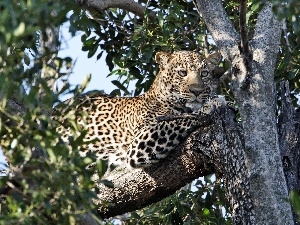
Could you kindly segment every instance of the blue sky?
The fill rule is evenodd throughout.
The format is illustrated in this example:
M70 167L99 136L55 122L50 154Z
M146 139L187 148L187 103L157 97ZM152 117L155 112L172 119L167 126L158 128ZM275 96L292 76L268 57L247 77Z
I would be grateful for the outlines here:
M62 26L61 33L62 31L62 42L61 49L58 55L60 57L65 57L70 56L74 61L76 58L76 63L72 74L69 80L71 84L80 84L84 79L86 75L91 74L91 80L87 88L87 91L92 90L103 90L107 93L110 93L114 88L111 82L116 77L111 77L107 78L109 71L107 66L105 62L105 54L102 55L101 59L97 61L96 59L97 53L91 58L87 59L87 52L81 51L82 44L80 40L82 33L78 33L75 37L71 37L68 31L68 24Z

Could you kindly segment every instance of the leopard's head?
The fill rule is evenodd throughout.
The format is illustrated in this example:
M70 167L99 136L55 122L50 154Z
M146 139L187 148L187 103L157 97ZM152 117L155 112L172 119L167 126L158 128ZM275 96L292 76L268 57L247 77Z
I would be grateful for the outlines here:
M180 51L172 53L158 52L154 58L159 65L160 70L154 82L153 87L157 89L162 98L170 102L175 102L180 105L196 109L200 108L207 99L212 93L214 84L212 76L213 75L212 70L218 65L220 58L220 53L215 53L205 57L195 52L187 51Z

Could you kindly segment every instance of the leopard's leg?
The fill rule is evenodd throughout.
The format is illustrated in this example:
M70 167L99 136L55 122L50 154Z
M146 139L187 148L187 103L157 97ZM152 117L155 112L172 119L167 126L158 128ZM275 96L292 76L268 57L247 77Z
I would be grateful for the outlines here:
M218 107L226 105L225 98L221 98L217 96L208 100L199 110L196 114L184 114L176 116L161 116L156 123L149 124L137 130L137 134L128 148L126 163L131 167L145 167L157 162L167 157L167 155L193 131L197 128L206 123Z
M216 109L220 107L225 106L229 103L226 101L224 96L220 96L216 95L215 96L211 96L197 112L194 112L194 114L212 114Z
M233 112L237 113L238 111L238 110L235 106L234 102L230 101L227 101L224 96L219 95L215 95L215 96L210 97L208 101L204 104L204 107L200 108L199 112L204 113L210 113L204 111L211 111L212 109L212 107L217 108L222 106L226 106L232 110Z
M200 125L199 119L195 116L193 117L179 118L172 120L161 121L154 124L150 124L139 129L138 133L130 145L128 150L127 157L127 164L131 167L145 167L157 162L167 157L168 154L180 143L194 130Z

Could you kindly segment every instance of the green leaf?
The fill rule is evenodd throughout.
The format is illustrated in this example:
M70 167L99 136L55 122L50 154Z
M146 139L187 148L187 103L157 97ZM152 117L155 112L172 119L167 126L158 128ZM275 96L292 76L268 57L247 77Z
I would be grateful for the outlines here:
M131 212L130 214L130 218L131 217L135 219L139 219L142 217L138 216L140 215L135 212Z
M112 71L114 67L114 65L112 61L113 59L111 55L109 54L107 54L106 59L106 63L108 66L110 71Z
M124 84L122 84L117 80L112 80L114 81L110 81L121 90L125 92L125 94L130 94L130 93L127 89L127 88L122 85Z
M14 30L14 36L20 36L24 34L25 30L25 23L23 22L21 22L18 27Z
M105 51L101 51L97 56L97 60L99 60L102 56L104 52Z
M202 215L207 217L208 216L210 215L210 212L208 208L204 208L202 211Z
M294 208L294 210L299 216L300 214L300 196L298 192L292 190L290 193L290 199L292 204Z
M161 11L159 11L158 14L158 22L160 27L163 27L164 23L164 20L163 15Z

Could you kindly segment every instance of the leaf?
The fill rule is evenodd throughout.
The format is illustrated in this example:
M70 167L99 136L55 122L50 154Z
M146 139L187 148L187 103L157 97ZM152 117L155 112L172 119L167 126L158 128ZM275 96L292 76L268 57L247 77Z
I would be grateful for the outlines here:
M300 214L300 198L299 193L295 191L291 191L290 194L290 199L295 211L299 216Z
M140 70L135 67L131 67L129 70L129 73L135 77L136 78L140 80L143 80L143 76L141 74Z
M102 56L104 52L105 51L101 51L97 56L97 60L99 60Z
M111 55L112 54L107 54L106 59L106 63L108 66L110 71L112 71L114 67L114 65L112 61L113 59Z
M131 217L135 219L139 219L142 217L138 216L140 215L135 212L131 212L130 214L130 218Z
M164 22L163 15L161 11L159 11L158 14L158 22L160 27L163 27Z
M116 89L114 90L109 94L112 96L121 96L121 94L120 89Z
M210 214L210 212L208 208L204 208L202 211L202 215L205 216L209 216Z
M110 81L121 90L125 92L125 94L130 94L130 93L127 89L127 88L122 85L118 80L112 80L114 81Z
M23 22L21 22L18 27L14 30L14 36L20 36L24 34L25 30L25 23Z
M97 45L98 41L97 40L94 44L93 48L89 50L88 54L88 58L89 58L93 57L96 52L98 48L98 43Z

